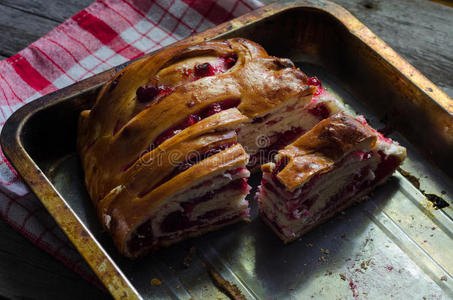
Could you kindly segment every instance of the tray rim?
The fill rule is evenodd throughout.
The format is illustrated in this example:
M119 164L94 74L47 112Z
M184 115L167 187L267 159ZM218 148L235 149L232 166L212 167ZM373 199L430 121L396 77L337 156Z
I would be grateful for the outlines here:
M0 138L1 147L8 159L28 186L41 202L93 270L115 299L141 299L141 297L126 277L82 222L34 161L28 154L21 141L20 136L24 125L34 114L49 107L100 86L110 79L116 72L131 62L126 62L94 76L39 98L21 107L8 118L2 130ZM371 31L353 15L341 6L326 0L289 0L273 3L207 30L199 34L184 39L169 46L191 42L195 43L215 38L285 11L302 8L316 10L326 13L341 23L349 32L371 49L404 77L444 110L453 116L453 102L448 95L418 71ZM144 59L153 53L149 53L136 60Z

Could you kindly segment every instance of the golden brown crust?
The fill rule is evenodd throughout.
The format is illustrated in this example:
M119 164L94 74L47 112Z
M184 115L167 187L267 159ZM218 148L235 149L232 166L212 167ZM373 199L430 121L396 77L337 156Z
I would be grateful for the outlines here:
M144 196L139 197L138 190L129 190L125 185L115 189L100 201L98 205L98 213L103 221L107 217L112 219L107 228L111 233L116 244L124 252L125 243L132 232L136 228L149 217L148 213L165 202L166 199L200 183L217 174L221 174L228 170L242 167L247 164L249 157L241 145L237 144L229 148L204 160L172 178L164 183L158 186Z
M303 183L308 181L313 175L330 171L333 165L348 153L353 150L370 151L377 141L377 135L368 126L364 126L360 121L342 112L321 121L313 128L294 142L280 151L276 157L277 161L286 160L288 162L285 168L276 175L279 181L285 185L289 191L293 191ZM266 165L261 168L268 171L273 167Z
M264 114L292 96L302 97L313 93L312 87L306 85L306 75L285 60L271 57L258 45L249 41L238 39L224 41L207 42L200 45L182 46L167 49L143 60L133 63L123 70L103 88L92 110L84 113L80 118L78 148L86 174L86 182L92 199L100 199L106 195L122 168L135 160L140 153L146 149L160 133L211 104L225 99L240 98L241 102L238 109L248 118ZM221 57L230 54L237 54L237 64L225 73L187 82L182 78L176 80L174 75L168 76L170 70L183 72L185 59L193 60L202 55L197 61L204 62L207 56ZM136 100L136 89L154 80L159 84L171 84L175 91L146 108Z
M85 173L85 180L88 191L106 227L108 222L103 218L108 215L112 220L109 228L119 248L123 248L127 235L151 210L170 195L201 178L222 169L222 165L197 164L165 183L161 183L191 150L202 152L226 143L233 143L237 140L230 130L238 127L240 123L265 114L290 98L302 98L313 94L314 88L307 85L307 77L288 60L269 56L261 46L245 39L232 39L224 41L212 41L194 45L184 45L167 48L145 59L134 62L121 71L102 88L92 109L82 112L79 119L78 148ZM233 99L241 99L237 109L230 109L213 115L183 130L156 147L152 144L157 137L170 128L215 103ZM193 70L197 64L212 63L233 55L237 62L224 72L211 76L195 78L188 76L186 70ZM136 93L138 88L150 84L168 87L172 92L148 103L138 102ZM235 162L239 165L249 158L239 145L208 158L206 162ZM172 151L181 152L181 157L171 163L168 154ZM143 198L137 197L147 189L150 191ZM162 159L163 163L157 167L155 160Z
M111 191L111 189L121 184L131 188L133 186L138 189L149 188L170 173L178 164L183 162L192 154L199 155L214 147L224 144L232 143L236 142L236 134L233 130L239 126L247 118L239 112L236 108L232 108L213 115L187 128L178 134L178 138L168 139L156 148L146 153L149 149L145 149L138 160L133 163L126 171L113 174L108 182L103 182L97 185L92 184L90 192L95 195L104 195ZM97 199L92 196L93 200Z

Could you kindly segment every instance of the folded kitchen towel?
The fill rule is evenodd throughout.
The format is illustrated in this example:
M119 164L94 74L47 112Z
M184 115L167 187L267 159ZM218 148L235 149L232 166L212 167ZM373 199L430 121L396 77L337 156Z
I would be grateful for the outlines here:
M8 117L21 106L39 97L64 87L164 46L248 12L260 6L260 2L251 0L98 0L17 54L0 62L0 127L4 125ZM64 263L85 278L97 285L101 286L94 274L36 197L30 192L1 151L0 176L0 214L10 225L34 243Z

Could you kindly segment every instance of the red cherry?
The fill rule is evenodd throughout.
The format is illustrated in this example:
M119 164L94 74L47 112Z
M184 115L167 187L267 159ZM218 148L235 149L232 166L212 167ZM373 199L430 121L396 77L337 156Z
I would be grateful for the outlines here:
M192 125L200 121L202 119L198 116L196 115L190 115L185 122L183 122L182 126L177 126L182 128L180 129L183 129Z
M205 117L211 116L211 115L221 112L222 110L221 106L217 103L213 103L207 110L205 114Z
M146 85L138 88L136 92L137 98L138 101L142 103L146 103L151 101L155 99L159 94L160 88L155 85Z
M309 110L309 112L313 115L322 119L328 118L330 115L330 111L328 107L323 104L320 104Z
M172 91L173 93L173 88L169 86L160 86L159 89L159 96L162 97L171 93Z
M236 54L232 54L225 57L224 58L226 68L229 69L233 67L236 64L237 60L237 56Z
M162 97L172 92L173 88L169 86L158 86L154 84L149 84L151 85L147 85L139 87L136 92L137 97L137 101L141 102L142 103L148 103L154 100L158 97Z
M199 64L195 66L194 73L195 71L195 76L200 78L201 77L211 76L215 74L214 69L209 63L202 63L204 64Z
M221 105L222 109L224 110L235 107L239 106L240 102L241 104L241 99L239 98L232 98L221 101Z
M310 76L307 80L307 84L310 85L321 87L322 87L322 84L320 80L315 76L311 77Z
M193 71L190 69L184 68L183 73L183 74L185 77L189 77L192 73Z

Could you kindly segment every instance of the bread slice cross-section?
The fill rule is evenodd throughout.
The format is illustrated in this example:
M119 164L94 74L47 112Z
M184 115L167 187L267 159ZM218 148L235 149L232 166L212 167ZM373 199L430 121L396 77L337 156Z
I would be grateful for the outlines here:
M378 185L383 183L403 161L406 155L406 150L397 143L387 138L369 126L363 117L353 117L341 112L320 122L313 128L294 142L278 152L275 157L275 161L262 166L263 174L262 180L258 195L260 214L262 218L285 243L295 240L303 234L353 203L361 200Z

